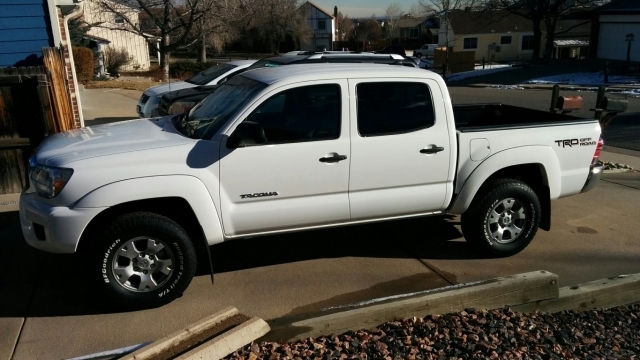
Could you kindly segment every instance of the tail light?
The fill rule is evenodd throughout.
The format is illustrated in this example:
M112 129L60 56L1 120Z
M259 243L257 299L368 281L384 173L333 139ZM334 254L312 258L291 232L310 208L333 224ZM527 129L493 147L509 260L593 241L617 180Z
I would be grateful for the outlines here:
M599 138L597 145L592 161L591 165L595 165L599 159L604 143L603 139L601 138Z

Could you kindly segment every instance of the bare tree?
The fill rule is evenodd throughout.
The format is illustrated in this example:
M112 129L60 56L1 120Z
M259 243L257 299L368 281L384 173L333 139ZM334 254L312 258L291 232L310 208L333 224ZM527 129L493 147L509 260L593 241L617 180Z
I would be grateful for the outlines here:
M277 54L281 43L289 36L298 42L305 42L310 40L311 36L311 28L308 26L306 17L304 16L307 6L299 8L296 0L256 0L253 2L254 10L254 19L259 35L267 41L271 49L271 53Z
M532 59L537 61L540 57L540 51L542 43L542 25L544 22L546 33L546 38L544 56L545 59L549 59L552 54L558 20L572 12L583 11L589 10L593 6L594 0L488 0L483 2L483 8L488 11L505 10L512 14L520 16L531 21L534 35L534 39ZM589 21L583 21L567 29L563 29L563 33L568 31L572 28L591 22Z
M149 34L155 32L159 38L160 66L164 71L165 80L169 77L169 57L171 52L179 48L192 45L202 37L192 35L197 24L202 24L206 17L218 16L223 21L229 6L238 6L247 0L114 0L93 0L91 5L98 14L94 18L100 19L88 25L90 26L130 32L140 35L148 39L154 37Z
M344 15L340 12L338 12L338 16L336 20L337 22L338 31L337 33L339 41L344 41L348 40L351 36L353 32L355 26L353 21L349 18L347 14Z
M394 36L394 32L397 27L397 22L402 16L403 12L400 4L396 2L389 5L386 10L386 15L385 28L386 36L388 37L390 46L392 44L392 40Z
M356 23L355 30L355 36L356 40L362 42L362 50L365 51L365 43L368 41L374 41L379 40L382 34L382 30L379 24L375 15L372 15L370 19L364 20L354 20L354 23Z
M446 48L445 55L445 67L448 72L449 66L449 47L453 46L454 39L451 38L451 18L455 16L457 11L470 7L472 7L476 4L476 0L419 0L418 4L423 9L423 13L435 12L441 17L441 26L440 31L444 30L445 44ZM439 35L439 43L440 41L440 33Z

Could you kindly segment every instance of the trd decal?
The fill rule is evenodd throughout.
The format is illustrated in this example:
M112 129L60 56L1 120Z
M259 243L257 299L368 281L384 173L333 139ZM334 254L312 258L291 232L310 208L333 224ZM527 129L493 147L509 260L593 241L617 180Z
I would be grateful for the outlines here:
M273 196L277 196L279 195L278 192L265 192L261 193L245 194L240 195L241 199L252 198L264 197Z
M567 147L580 146L589 146L596 145L598 141L596 141L591 138L582 138L580 139L572 139L558 140L554 141L558 144L559 147L563 147L563 148Z

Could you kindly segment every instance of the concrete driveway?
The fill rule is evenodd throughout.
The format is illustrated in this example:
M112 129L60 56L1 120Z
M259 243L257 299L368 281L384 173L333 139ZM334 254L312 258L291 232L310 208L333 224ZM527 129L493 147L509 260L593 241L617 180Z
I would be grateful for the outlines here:
M61 359L128 346L157 339L229 305L236 306L242 313L267 319L380 297L423 290L510 274L543 269L559 274L561 286L617 275L640 272L640 247L638 243L640 208L640 173L608 174L592 192L555 201L552 207L553 219L551 232L540 231L530 246L520 254L505 259L482 259L469 249L461 235L458 217L443 216L231 241L211 247L215 268L215 281L213 285L203 265L183 297L164 307L139 311L125 311L115 306L95 289L87 269L77 256L47 254L31 248L22 240L15 212L0 214L0 359ZM612 149L601 156L605 160L622 162L640 169L640 152ZM125 96L116 92L96 93L98 97ZM133 103L138 100L128 96Z
M97 125L111 122L134 119L139 117L136 111L136 105L142 93L142 91L117 89L85 89L80 92L83 114L85 122L85 126Z

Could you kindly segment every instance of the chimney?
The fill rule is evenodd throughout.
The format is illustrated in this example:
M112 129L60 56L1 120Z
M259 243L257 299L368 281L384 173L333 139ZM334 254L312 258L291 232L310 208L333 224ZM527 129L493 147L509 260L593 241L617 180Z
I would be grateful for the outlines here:
M338 10L337 6L334 6L334 31L333 40L334 42L336 38L336 34L339 34L338 30L339 32L338 26L339 28L338 19Z
M338 10L337 6L334 6L334 16L337 20L338 14Z

